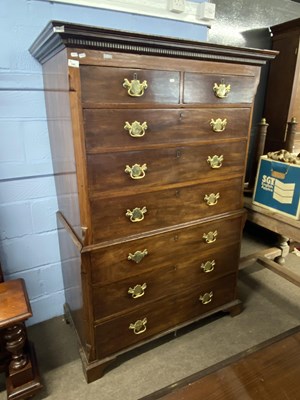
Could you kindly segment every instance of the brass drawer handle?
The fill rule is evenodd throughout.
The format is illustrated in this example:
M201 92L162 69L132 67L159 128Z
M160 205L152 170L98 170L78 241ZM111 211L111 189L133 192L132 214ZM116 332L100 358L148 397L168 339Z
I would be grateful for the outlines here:
M134 334L139 335L137 334L141 334L146 331L147 318L145 318L141 320L137 320L136 322L132 323L129 325L129 329L133 330Z
M145 171L147 170L147 166L148 165L144 164L141 166L138 164L134 164L131 168L128 164L127 166L126 164L125 173L129 173L131 178L136 180L141 179L145 177Z
M203 234L203 238L205 242L209 244L215 242L217 238L218 232L217 230L213 232L211 231L206 234L206 233Z
M211 168L214 169L220 168L224 159L223 155L218 156L216 155L212 156L208 156L207 161Z
M211 194L206 194L204 197L204 202L205 200L208 206L213 206L217 204L218 202L219 197L220 199L220 194L218 193L214 194L216 193L209 193Z
M211 126L213 131L217 133L223 132L226 128L227 123L227 119L226 118L222 120L221 118L217 118L216 120L212 119L211 118L210 126Z
M226 98L230 92L231 88L231 86L230 84L226 84L223 82L219 83L221 84L214 83L213 90L215 96L222 99L222 98Z
M135 138L142 137L144 136L148 127L146 122L141 123L137 121L134 121L131 125L130 123L126 121L124 128L126 130L127 130L130 136Z
M147 284L145 283L141 285L139 284L133 287L132 289L131 286L128 290L128 294L131 294L134 299L141 297L145 294L145 291L147 287Z
M138 208L134 208L132 211L129 209L127 210L126 215L128 217L129 217L131 222L139 222L143 220L144 220L144 215L147 211L147 208L145 207L141 208L143 209Z
M200 295L199 299L202 303L203 304L205 305L211 302L213 297L213 293L211 290L211 292L203 294L204 295Z
M206 261L206 262L201 264L201 268L204 272L205 273L209 273L213 271L214 269L215 264L215 260L210 260L212 261Z
M137 251L133 254L129 253L128 256L128 260L131 260L135 262L136 263L140 263L141 261L148 253L147 249L142 250L144 251Z
M147 89L148 85L146 80L144 80L141 84L140 80L136 79L136 74L134 74L134 79L130 81L126 78L124 78L123 88L128 89L127 92L129 96L134 97L139 97L143 96L145 90Z

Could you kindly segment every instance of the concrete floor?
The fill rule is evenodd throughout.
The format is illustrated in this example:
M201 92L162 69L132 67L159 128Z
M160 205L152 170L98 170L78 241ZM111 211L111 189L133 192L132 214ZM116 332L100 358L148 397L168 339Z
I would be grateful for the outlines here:
M244 305L244 311L233 319L228 315L216 315L178 331L176 335L169 335L155 342L121 356L118 360L101 379L90 384L85 382L75 336L71 326L67 325L62 317L53 319L29 328L29 337L35 344L39 364L45 388L33 398L37 400L47 399L68 400L91 400L95 399L108 400L136 400L157 390L277 335L300 324L300 289L256 263L239 272L239 296ZM245 233L242 248L242 255L248 255L269 245L250 230L250 234ZM285 268L300 269L300 259L294 254L289 254ZM0 385L0 400L7 399L3 381Z

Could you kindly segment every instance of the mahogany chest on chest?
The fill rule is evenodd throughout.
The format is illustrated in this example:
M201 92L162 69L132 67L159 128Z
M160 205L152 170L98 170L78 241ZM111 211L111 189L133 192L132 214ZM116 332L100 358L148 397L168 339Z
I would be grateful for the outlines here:
M44 81L49 130L59 205L58 220L67 309L78 335L85 374L88 382L100 377L106 365L120 354L218 311L239 312L240 307L236 287L241 237L244 219L242 197L250 124L261 65L275 56L271 51L233 48L203 43L123 32L51 21L29 50L43 65Z

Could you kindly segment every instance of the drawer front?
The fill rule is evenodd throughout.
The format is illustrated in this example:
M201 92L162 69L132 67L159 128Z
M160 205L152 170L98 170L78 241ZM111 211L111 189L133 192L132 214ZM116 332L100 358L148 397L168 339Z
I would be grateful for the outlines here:
M104 152L106 148L113 149L128 147L145 148L152 145L168 145L171 143L185 143L198 142L202 140L216 141L231 138L245 138L248 134L250 112L250 108L235 109L233 108L205 108L194 110L186 109L148 110L132 109L122 110L84 110L84 118L86 149L88 153Z
M107 356L147 339L185 322L195 319L202 314L221 306L235 299L236 295L236 273L202 285L186 292L180 293L176 297L172 297L146 305L127 314L120 317L96 326L95 331L96 351L99 358ZM212 294L211 301L204 305L199 298L204 296L204 301L208 296L208 294ZM141 324L138 323L139 320L144 322Z
M92 227L93 238L96 242L153 230L187 222L223 213L237 210L242 207L242 177L230 180L225 180L192 186L139 194L109 199L91 199ZM144 218L140 221L136 221L134 214L134 208L145 210L146 206L146 213L138 215L137 219Z
M81 91L83 105L84 107L88 104L104 104L119 103L134 104L155 103L162 104L166 103L175 104L179 104L179 84L180 74L176 71L162 71L152 70L132 69L111 67L87 66L81 66L80 69L82 86ZM125 79L132 85L131 89L126 85ZM139 81L139 85L134 85L135 81ZM136 96L129 95L128 91L136 95ZM147 85L147 87L143 86L143 83Z
M91 197L97 193L102 193L116 190L119 191L136 192L144 188L148 188L171 184L195 182L201 182L201 180L216 180L225 179L234 174L238 174L243 175L244 171L246 148L246 140L228 143L219 143L207 145L186 147L180 146L173 148L101 154L89 155L87 157L88 178ZM133 179L130 172L136 164L140 170L140 175L139 179ZM212 168L208 160L213 160L216 156L221 160L221 166L217 168Z
M243 223L243 217L240 213L238 216L204 223L191 227L123 243L111 246L95 251L91 252L91 279L93 283L105 283L117 281L121 279L142 274L153 269L163 268L169 265L172 259L172 265L186 263L196 264L201 260L207 260L219 254L219 252L224 253L224 247L229 249L240 242L241 234ZM211 243L207 243L203 235L217 231L216 240Z
M185 104L194 103L212 103L217 104L252 103L256 92L258 82L257 77L251 76L241 76L227 75L223 76L210 74L186 73L184 75L184 96L183 101ZM225 85L225 92L228 88L229 92L222 94L222 84ZM226 96L224 97L217 97L216 92L218 92L220 96ZM218 87L214 90L216 84ZM230 85L230 90L228 86L228 85Z
M218 278L238 269L239 255L239 244L220 250L215 254L208 257L200 257L196 262L186 261L179 263L174 254L169 254L169 265L162 267L159 265L152 271L117 282L100 287L95 285L92 290L93 296L94 316L96 320L107 317L114 314L130 310L161 298L173 296L180 291Z

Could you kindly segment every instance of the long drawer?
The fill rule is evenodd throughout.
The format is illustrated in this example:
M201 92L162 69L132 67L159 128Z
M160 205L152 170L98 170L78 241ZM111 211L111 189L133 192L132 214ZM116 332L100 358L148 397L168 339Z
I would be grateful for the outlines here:
M225 180L192 186L139 194L108 199L99 199L95 198L91 200L92 224L92 232L94 241L100 241L156 229L187 222L223 213L237 210L242 207L242 178L235 178L237 179ZM137 221L142 218L143 220Z
M152 303L123 315L117 318L95 326L95 339L97 356L100 358L111 355L136 343L141 342L156 335L185 322L194 319L211 310L229 302L236 298L236 273L235 273L213 281L208 282L190 290L180 293L176 296Z
M96 285L92 289L94 313L94 317L96 320L111 316L117 313L128 311L135 308L158 299L173 296L180 291L190 288L190 291L196 285L215 279L237 270L239 258L239 243L219 251L215 254L208 257L199 257L199 259L193 262L189 260L180 263L174 258L172 253L169 254L169 265L162 267L158 264L152 271L136 276L100 287Z
M239 244L243 225L244 213L239 213L238 215L211 221L182 229L178 229L167 233L156 235L105 247L90 253L91 261L91 283L105 283L117 281L129 277L141 274L156 268L161 268L170 265L170 256L176 265L185 263L188 261L193 265L216 257L220 250L220 254L224 253L224 248L232 248L233 245ZM214 241L209 244L203 236L210 232L216 233Z
M160 185L194 182L225 179L236 174L243 175L244 171L246 148L246 139L228 143L220 143L198 146L180 146L172 148L111 153L105 154L95 154L87 156L87 164L88 178L91 196L98 192L103 194L110 191L127 189L135 193L143 188L156 187Z
M170 143L181 143L198 142L204 140L208 141L247 137L249 124L250 108L202 108L200 109L170 109L162 110L120 109L106 110L92 109L84 110L84 118L86 151L89 153L94 153L107 151L107 148L112 149L117 149L129 147L145 148L148 146L170 145Z

